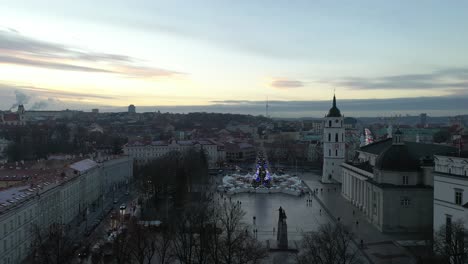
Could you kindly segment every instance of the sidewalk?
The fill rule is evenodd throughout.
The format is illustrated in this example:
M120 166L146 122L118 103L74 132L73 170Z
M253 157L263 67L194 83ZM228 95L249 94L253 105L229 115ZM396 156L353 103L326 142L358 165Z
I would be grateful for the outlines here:
M319 175L312 173L306 173L300 176L306 184L311 190L318 189L317 195L314 197L322 206L325 210L335 221L339 221L352 230L356 236L356 243L359 245L362 240L364 244L364 252L373 263L378 264L384 264L388 263L397 264L406 264L415 263L414 259L405 249L393 242L396 238L386 234L381 233L375 226L368 222L365 215L362 213L341 195L341 186L338 184L321 184Z

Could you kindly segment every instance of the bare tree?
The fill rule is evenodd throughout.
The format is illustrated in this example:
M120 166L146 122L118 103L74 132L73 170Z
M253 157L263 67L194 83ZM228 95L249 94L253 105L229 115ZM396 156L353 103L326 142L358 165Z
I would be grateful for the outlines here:
M46 230L42 230L36 225L32 226L33 239L32 243L33 247L33 263L50 263L54 264L65 263L70 263L72 258L72 246L71 239L64 226L59 224L52 224Z
M209 200L203 200L198 204L193 204L186 206L184 211L176 227L177 228L176 235L174 242L174 249L176 257L180 262L189 264L192 263L202 264L207 263L209 256L208 244L210 228L209 227L212 222L213 213Z
M173 248L174 234L174 229L169 226L169 227L164 228L161 232L156 235L155 242L155 247L156 255L158 259L160 264L164 264L171 263L174 258L174 256L172 252Z
M177 230L175 235L174 246L174 252L175 256L180 263L186 264L190 264L194 263L195 257L194 247L195 247L196 234L195 229L193 225L192 219L189 217L183 217L177 225Z
M156 232L150 228L139 224L135 218L132 218L128 224L128 239L129 253L137 263L142 264L146 263L150 264L152 259L156 252Z
M130 264L131 262L131 254L130 245L127 233L120 233L114 240L112 246L112 252L113 260L114 260L116 264Z
M448 225L441 226L439 230L435 233L434 238L434 252L438 258L439 263L456 264L461 264L466 263L468 251L468 246L465 240L466 231L462 220L458 220Z
M213 264L253 264L258 263L267 256L266 248L257 241L248 231L246 226L242 222L245 212L241 209L240 205L232 202L224 202L218 210L219 215L216 215L218 220L218 226L221 232L214 233L216 239L211 239L211 256Z
M352 243L354 236L345 226L339 223L335 224L327 223L320 226L318 230L309 233L305 233L302 240L299 254L297 256L297 264L304 264L312 263L321 264L349 264L358 263L358 258L357 256L358 252L357 248L353 248Z

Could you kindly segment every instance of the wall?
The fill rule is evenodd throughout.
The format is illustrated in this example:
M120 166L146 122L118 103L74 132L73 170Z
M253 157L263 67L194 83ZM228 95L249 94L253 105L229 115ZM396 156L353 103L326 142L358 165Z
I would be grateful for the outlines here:
M433 196L433 192L432 188L416 188L411 187L407 188L389 188L383 189L383 221L382 232L426 232L431 233L433 224L433 211L432 206ZM409 198L410 204L408 205L402 205L401 200L405 197Z

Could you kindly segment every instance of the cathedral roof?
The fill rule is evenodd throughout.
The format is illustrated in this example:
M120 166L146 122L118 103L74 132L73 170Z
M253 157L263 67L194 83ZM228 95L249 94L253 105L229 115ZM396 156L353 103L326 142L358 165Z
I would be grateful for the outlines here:
M432 156L437 154L446 153L455 149L454 147L441 145L412 142L404 141L403 144L393 144L392 137L384 140L380 141L361 147L358 151L374 154L378 156L376 160L375 167L377 169L391 171L414 171L420 166L420 160L428 157L432 158Z
M336 99L335 94L333 98L333 103L332 107L329 111L327 115L327 117L341 117L341 113L339 109L337 108L336 103Z
M384 150L378 157L375 164L375 168L382 170L393 171L416 171L419 166L419 161L413 158L409 151L407 146L403 144L401 145L396 145L394 144Z

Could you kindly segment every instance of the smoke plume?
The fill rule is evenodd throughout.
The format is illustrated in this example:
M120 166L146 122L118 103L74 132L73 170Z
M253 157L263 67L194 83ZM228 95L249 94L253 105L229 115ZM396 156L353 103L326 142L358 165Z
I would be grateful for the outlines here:
M10 110L19 106L19 105L23 105L28 103L31 97L24 93L18 90L15 90L14 93L15 93L16 101L10 108Z

